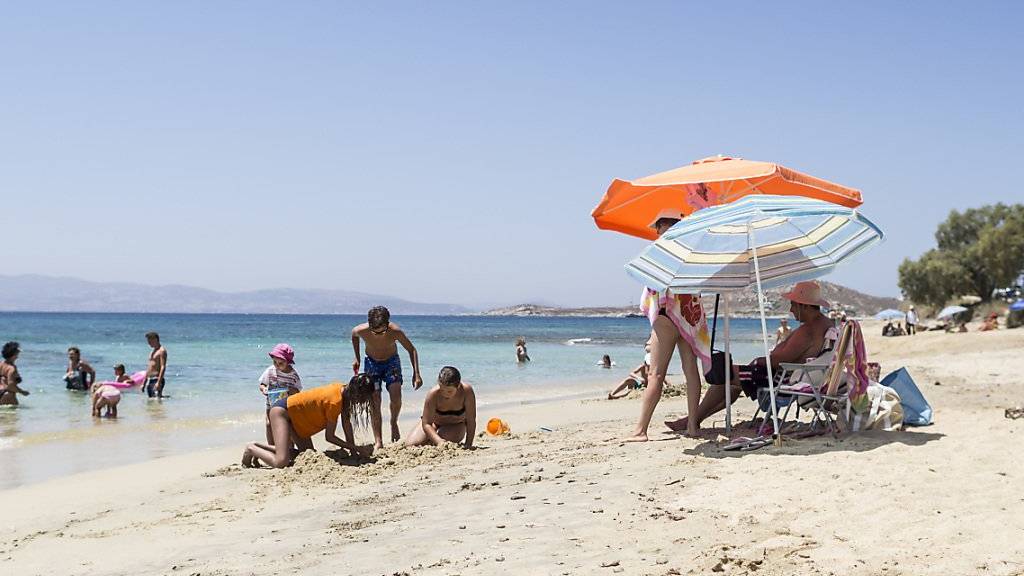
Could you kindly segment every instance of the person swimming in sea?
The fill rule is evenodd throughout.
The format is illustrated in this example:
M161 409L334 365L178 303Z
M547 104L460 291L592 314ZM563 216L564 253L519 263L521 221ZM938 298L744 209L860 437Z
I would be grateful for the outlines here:
M468 449L472 448L476 430L476 396L472 385L462 380L460 370L451 366L445 366L440 370L436 386L427 392L420 421L409 432L406 442L407 446L428 445L438 446L448 443L461 443L464 448Z
M516 339L515 350L517 363L521 363L530 362L531 359L527 352L526 341L524 337L521 336Z

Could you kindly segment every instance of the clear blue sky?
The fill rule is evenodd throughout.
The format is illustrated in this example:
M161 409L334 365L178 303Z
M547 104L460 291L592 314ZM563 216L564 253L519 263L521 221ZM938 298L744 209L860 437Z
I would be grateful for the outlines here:
M1020 201L1024 91L1020 3L690 3L414 2L402 3L140 2L28 2L0 8L0 211L6 243L3 271L238 290L271 287L340 288L475 305L539 300L566 305L623 304L636 300L638 289L621 268L644 242L595 228L588 214L614 177L635 178L718 153L781 163L864 191L864 212L887 231L888 241L828 278L869 292L897 296L897 264L932 247L934 227L951 211L998 201Z

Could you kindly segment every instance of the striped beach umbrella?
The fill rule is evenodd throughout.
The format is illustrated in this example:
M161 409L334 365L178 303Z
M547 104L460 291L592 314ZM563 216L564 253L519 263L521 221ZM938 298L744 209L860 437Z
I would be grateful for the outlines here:
M803 197L758 195L744 197L734 202L697 211L680 221L626 265L627 272L641 283L654 290L676 293L725 293L726 331L728 335L729 292L757 288L765 358L770 355L763 289L823 276L845 260L877 243L883 236L881 230L854 209ZM780 441L773 375L767 363L772 417L776 443ZM726 430L731 430L730 370L726 370ZM725 357L729 359L729 340L727 335Z
M748 289L755 284L759 273L761 288L779 286L823 276L843 261L877 243L883 235L880 229L856 210L823 201L799 197L759 195L745 197L726 205L710 207L696 212L678 223L626 265L627 272L642 284L658 291L668 290L674 293L718 293Z

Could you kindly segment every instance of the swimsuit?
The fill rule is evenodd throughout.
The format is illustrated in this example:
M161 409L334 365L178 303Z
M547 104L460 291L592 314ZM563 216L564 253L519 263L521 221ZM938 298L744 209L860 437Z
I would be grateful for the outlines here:
M110 400L121 397L121 393L119 389L113 386L105 385L100 387L98 391L101 398L105 399Z
M380 361L366 356L364 362L364 371L371 379L375 386L375 390L379 392L382 388L382 382L388 390L391 385L397 383L400 387L403 382L401 367L401 362L397 352L386 360Z
M145 386L148 397L156 397L157 393L157 389L158 385L162 388L164 384L164 379L157 376L147 376Z
M73 373L64 379L66 383L66 388L70 390L77 390L82 391L88 388L85 383L84 375L80 371L76 370L71 372Z

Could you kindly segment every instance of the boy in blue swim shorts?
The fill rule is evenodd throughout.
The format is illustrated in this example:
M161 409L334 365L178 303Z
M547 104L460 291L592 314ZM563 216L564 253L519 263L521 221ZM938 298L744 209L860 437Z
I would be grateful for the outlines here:
M361 365L364 371L375 384L375 390L371 404L371 420L375 441L375 448L383 448L382 429L382 389L386 389L390 397L391 435L393 443L400 439L398 420L401 408L401 390L403 379L400 360L397 349L397 344L401 344L408 352L413 369L413 389L418 390L422 385L416 349L398 325L390 321L390 314L387 308L379 305L368 310L368 321L353 328L351 332L352 343L355 357L352 366L354 372L359 374ZM366 348L365 362L361 362L360 340L365 342Z

